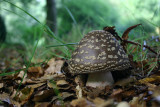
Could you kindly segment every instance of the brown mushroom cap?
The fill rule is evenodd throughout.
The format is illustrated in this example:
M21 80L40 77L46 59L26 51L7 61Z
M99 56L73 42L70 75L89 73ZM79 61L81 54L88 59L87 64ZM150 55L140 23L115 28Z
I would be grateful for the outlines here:
M80 42L76 50L73 52L72 57L69 61L69 68L70 72L76 74L89 73L103 71L111 71L122 70L126 69L130 67L130 63L128 57L117 39L110 33L106 31L102 30L95 30L88 33L88 34L84 36Z

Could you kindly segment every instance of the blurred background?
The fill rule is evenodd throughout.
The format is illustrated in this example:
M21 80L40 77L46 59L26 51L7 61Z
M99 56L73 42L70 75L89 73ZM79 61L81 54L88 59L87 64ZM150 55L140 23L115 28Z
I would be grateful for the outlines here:
M100 30L107 26L115 26L117 31L120 36L123 34L124 30L133 25L141 23L141 26L133 30L130 34L130 40L144 44L144 43L153 47L157 42L150 42L151 38L156 41L160 36L160 0L98 0L11 0L9 1L18 7L16 7L7 2L0 0L0 40L1 44L0 48L1 54L3 53L2 57L11 51L3 51L11 48L15 51L15 50L27 59L31 57L36 45L36 49L33 60L38 61L35 59L41 60L55 56L62 57L70 57L72 51L67 48L63 46L59 47L55 46L56 47L45 48L51 45L54 46L62 43L57 42L54 38L50 37L43 28L34 18L35 18L43 24L47 24L48 27L53 31L55 36L66 43L75 43L79 42L82 37L88 32L92 30ZM23 9L32 15L33 17L20 10Z

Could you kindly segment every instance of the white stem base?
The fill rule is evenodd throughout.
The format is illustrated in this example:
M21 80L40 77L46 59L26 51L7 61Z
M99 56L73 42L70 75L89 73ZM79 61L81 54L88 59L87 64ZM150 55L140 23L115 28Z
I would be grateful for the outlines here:
M92 73L88 74L88 79L86 85L86 86L95 87L104 87L108 85L112 85L114 82L114 80L112 76L111 72L95 72L97 73Z

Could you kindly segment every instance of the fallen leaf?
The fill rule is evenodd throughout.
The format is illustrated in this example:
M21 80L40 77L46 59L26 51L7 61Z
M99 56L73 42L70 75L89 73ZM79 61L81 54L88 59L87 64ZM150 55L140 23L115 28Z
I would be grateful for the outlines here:
M103 101L105 102L100 101L103 102L98 105L95 106L98 107L114 107L115 106L114 101L113 99L109 99L107 100Z
M2 93L1 95L0 93L0 101L7 102L9 104L13 104L13 106L15 106L20 107L22 105L18 102L13 100L11 96L10 98L10 95L6 93Z
M133 99L128 103L132 106L130 107L148 107L146 105L146 101L142 100L141 97L133 97Z
M56 82L57 88L60 90L68 90L70 87L69 83L66 81L64 80L60 80Z
M153 96L154 100L160 104L160 86L156 87L153 91L152 98Z
M51 104L48 102L44 102L40 103L36 103L34 107L49 107Z
M83 90L84 94L85 94L92 99L96 98L97 97L103 92L104 92L104 87L103 89L96 87L97 88L89 87L85 87L87 88L83 88Z
M100 106L99 105L105 102L105 100L101 98L97 97L93 100L93 102L96 106Z
M38 92L40 93L35 94L33 99L31 100L34 101L45 101L52 100L50 98L55 95L55 93L53 89L48 89L50 90L45 90Z
M84 98L80 98L78 99L72 100L70 104L71 104L72 107L96 107L96 105Z
M22 79L23 78L26 78L27 76L24 72L25 71L20 71L18 75L16 76ZM25 74L25 76L23 75ZM23 76L24 76L25 77L23 77Z
M153 83L156 79L157 78L148 77L143 79L142 79L138 81L139 83L144 84L149 83Z
M16 78L15 79L15 80L18 84L21 83L21 80L23 85L24 83L25 85L27 78L27 73L26 75L24 71L20 71ZM23 78L23 82L22 79L22 77Z
M19 96L18 96L21 103L23 104L27 102L30 98L33 93L34 89L32 88L27 87L23 89L20 91L20 92Z
M69 83L67 81L63 80L60 80L56 82L56 85L59 87L65 87L69 86Z
M115 96L123 92L124 91L120 88L118 89L114 89L112 95L110 96Z
M138 81L140 84L154 83L155 84L160 82L160 76L158 75L151 75L150 77L144 78Z
M27 86L33 88L34 89L39 87L45 84L46 83L36 83L38 84L29 85Z
M3 88L4 84L2 83L0 83L0 88Z
M71 101L71 100L76 98L74 94L72 93L67 92L63 92L62 94L61 92L61 96L63 100L67 101Z
M136 95L135 90L130 90L128 91L124 91L122 94L122 96L128 98Z
M55 61L55 59L53 58L49 60L48 64L49 66L45 71L46 74L51 74L49 75L57 74L61 74L59 75L63 74L61 72L61 68L64 62L65 61L59 60Z
M111 93L111 97L115 99L120 102L121 100L122 102L122 96L123 98L122 94L123 90L120 88L118 89L114 89L112 95Z
M148 91L153 91L157 86L155 84L147 83L146 84L147 88L148 86Z
M116 86L117 85L122 87L126 86L132 82L135 82L136 80L136 78L134 77L131 77L117 81L114 85Z
M44 72L40 66L38 67L29 67L28 70L27 75L28 73L28 78L36 78L41 77L44 73Z

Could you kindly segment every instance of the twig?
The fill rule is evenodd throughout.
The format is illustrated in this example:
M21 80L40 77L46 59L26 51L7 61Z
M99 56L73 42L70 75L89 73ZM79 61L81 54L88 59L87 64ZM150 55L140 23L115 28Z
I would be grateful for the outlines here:
M146 45L141 45L141 44L130 41L126 40L121 40L125 43L128 43L140 46L142 46L146 48L157 55L159 53L156 52L150 47Z

